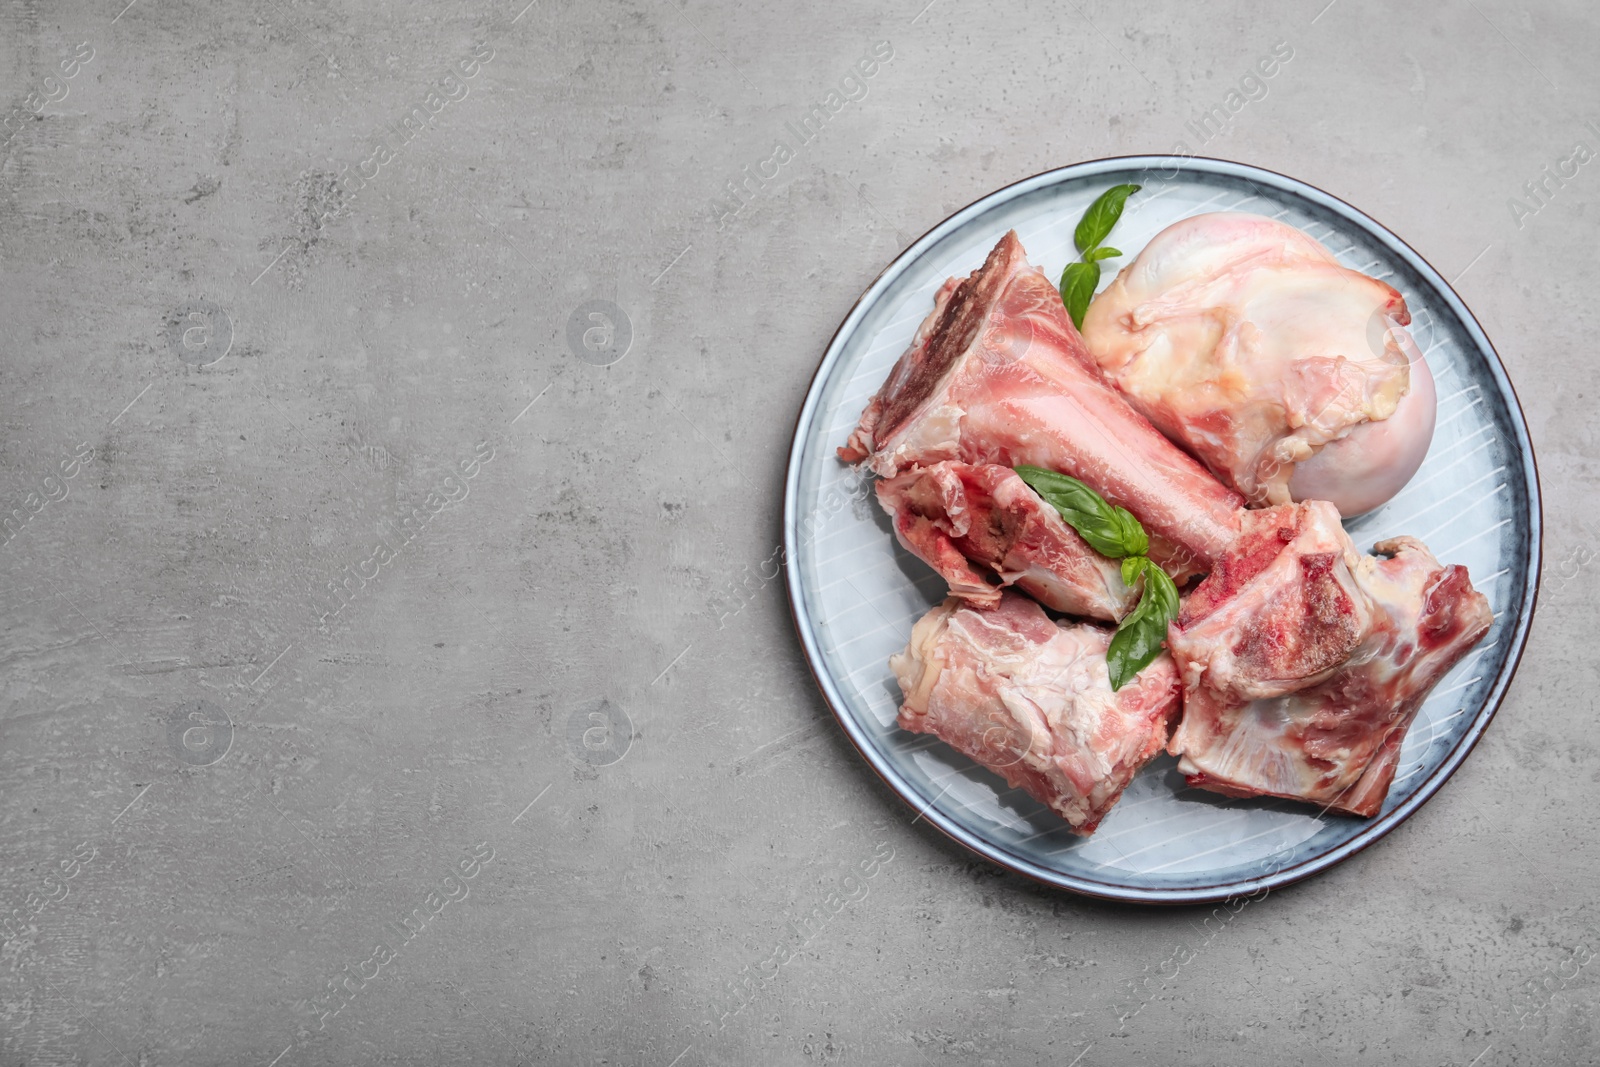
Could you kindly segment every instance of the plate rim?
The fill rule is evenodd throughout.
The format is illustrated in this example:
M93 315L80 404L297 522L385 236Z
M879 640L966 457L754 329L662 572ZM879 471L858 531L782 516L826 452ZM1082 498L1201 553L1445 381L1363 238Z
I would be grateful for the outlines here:
M1216 157L1142 154L1096 158L1045 170L1000 187L950 213L893 257L853 302L826 345L797 414L785 476L782 522L790 613L811 676L834 717L859 754L896 796L952 841L988 861L1040 883L1095 898L1128 903L1180 905L1219 902L1287 886L1335 866L1387 836L1437 794L1474 749L1505 700L1523 656L1537 607L1542 564L1544 524L1537 460L1521 402L1497 351L1482 325L1448 280L1424 257L1382 223L1342 199L1300 179L1251 164ZM800 584L797 504L805 431L814 418L820 394L843 349L843 340L890 283L936 242L988 209L1066 179L1129 169L1156 170L1197 171L1269 185L1294 194L1346 218L1405 261L1436 289L1464 326L1470 340L1490 357L1487 366L1507 405L1527 485L1530 554L1509 653L1482 706L1456 744L1406 801L1374 820L1347 841L1307 859L1268 874L1191 887L1147 888L1094 881L1045 868L954 822L926 800L883 756L843 706L844 701L822 659Z

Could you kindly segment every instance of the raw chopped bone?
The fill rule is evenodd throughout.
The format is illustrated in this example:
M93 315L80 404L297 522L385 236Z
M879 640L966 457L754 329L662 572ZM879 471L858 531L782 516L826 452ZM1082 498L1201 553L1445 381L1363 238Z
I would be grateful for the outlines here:
M1095 625L1052 622L1035 602L1008 590L992 610L974 610L951 597L916 623L907 649L889 662L904 695L898 723L905 730L935 735L1056 811L1079 834L1091 834L1144 763L1160 752L1179 707L1179 686L1172 660L1164 653L1121 690L1111 691L1105 656L1111 632Z
M1328 499L1347 517L1373 509L1397 493L1420 466L1432 437L1436 409L1432 378L1405 328L1411 318L1403 298L1392 286L1341 265L1319 242L1292 226L1254 214L1222 212L1194 216L1167 227L1095 298L1084 319L1083 338L1106 380L1157 427L1258 507L1310 498Z
M998 604L1002 587L1014 585L1053 610L1115 622L1133 608L1137 593L1122 582L1120 564L1098 554L1017 474L1008 467L945 462L909 470L877 483L877 498L892 518L899 543L944 576L953 594L980 608Z
M1325 808L1366 817L1379 813L1392 780L1405 733L1431 688L1487 632L1493 621L1487 600L1472 588L1465 567L1440 565L1422 543L1406 536L1377 544L1378 557L1357 553L1330 503L1310 502L1248 512L1239 542L1187 599L1167 642L1184 685L1184 716L1168 747L1191 784L1233 796L1268 795L1311 802Z
M935 306L867 409L839 456L889 478L910 468L954 460L971 464L1034 465L1075 477L1138 517L1151 537L1150 557L1174 575L1203 572L1230 544L1239 527L1236 511L1242 501L1154 428L1098 377L1097 370L1050 279L1028 263L1014 231L1001 238L983 266L965 280L949 279L936 297Z

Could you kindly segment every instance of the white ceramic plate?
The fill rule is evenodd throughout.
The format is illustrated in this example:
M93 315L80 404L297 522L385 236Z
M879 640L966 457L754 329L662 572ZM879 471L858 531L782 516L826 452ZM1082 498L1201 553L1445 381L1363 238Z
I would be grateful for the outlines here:
M1099 160L1041 174L995 192L942 222L897 258L859 299L828 347L799 416L786 483L785 524L789 590L798 632L816 680L849 736L877 772L930 823L969 848L1015 871L1067 889L1122 900L1169 903L1219 900L1290 882L1329 867L1390 831L1435 793L1473 747L1505 694L1528 634L1536 594L1541 527L1537 473L1520 406L1487 337L1445 280L1401 240L1361 212L1302 182L1246 165L1209 159L1150 156ZM1123 182L1140 184L1112 238L1127 263L1163 228L1184 217L1215 210L1249 211L1282 219L1323 241L1344 264L1389 282L1403 294L1413 314L1412 332L1438 382L1438 425L1430 452L1414 480L1384 508L1346 524L1359 548L1400 533L1421 537L1443 562L1464 564L1496 615L1490 634L1433 690L1406 737L1400 767L1381 815L1363 821L1288 803L1232 799L1186 787L1169 756L1145 767L1092 838L1078 838L1044 807L930 736L906 734L894 725L900 695L886 659L905 645L913 622L945 595L942 581L897 545L867 481L833 455L929 310L943 280L975 270L1004 231L1016 229L1032 261L1054 277L1075 254L1071 235L1084 210L1106 187Z

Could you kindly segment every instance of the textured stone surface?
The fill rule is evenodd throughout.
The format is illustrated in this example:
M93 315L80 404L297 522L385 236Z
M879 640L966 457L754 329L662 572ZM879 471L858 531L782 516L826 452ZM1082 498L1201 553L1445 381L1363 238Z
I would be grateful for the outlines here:
M0 16L0 241L0 503L31 518L0 545L0 909L14 924L0 949L0 1064L608 1063L613 1064L1496 1064L1595 1062L1597 797L1593 596L1597 534L1595 168L1515 212L1508 200L1583 143L1598 150L1594 10L1579 1L1408 6L1344 0L1269 5L973 3L800 7L670 1L394 3L7 0ZM1018 177L1087 157L1169 149L1178 142L1308 179L1376 215L1460 284L1518 384L1543 465L1549 566L1539 618L1513 694L1477 752L1434 802L1377 848L1218 924L1201 911L1112 907L1037 887L971 858L910 817L847 746L808 679L780 582L749 582L744 610L719 629L717 596L773 555L792 419L826 341L860 290L908 241L958 207ZM726 188L883 40L894 53L751 204L719 223ZM627 355L572 353L568 318L591 299L618 304L632 325ZM1294 58L1208 143L1187 129L1282 41ZM432 918L409 942L391 926L415 908ZM395 131L418 104L431 126L410 140ZM341 1012L329 984L361 971ZM851 871L854 900L828 907Z

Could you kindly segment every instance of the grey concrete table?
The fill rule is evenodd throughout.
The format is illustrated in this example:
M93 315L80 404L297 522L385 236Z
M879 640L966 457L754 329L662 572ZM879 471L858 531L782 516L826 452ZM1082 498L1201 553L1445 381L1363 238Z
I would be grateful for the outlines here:
M0 619L0 1063L9 1064L569 1063L693 1067L703 1064L1512 1064L1596 1062L1596 835L1600 830L1595 704L1596 392L1596 12L1584 2L1035 3L793 7L640 0L373 3L14 0L0 9L0 310ZM1283 170L1342 196L1394 228L1454 280L1502 351L1541 451L1551 562L1534 636L1510 699L1475 755L1436 800L1378 848L1235 914L1111 907L1040 888L973 859L911 817L843 741L798 652L777 567L779 491L792 420L823 346L859 291L915 235L987 191L1052 165L1178 146ZM1251 73L1276 47L1293 53L1268 80Z

